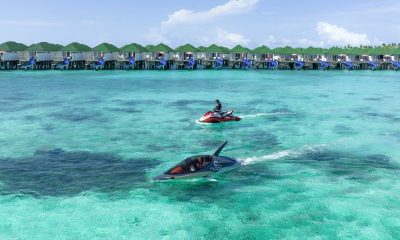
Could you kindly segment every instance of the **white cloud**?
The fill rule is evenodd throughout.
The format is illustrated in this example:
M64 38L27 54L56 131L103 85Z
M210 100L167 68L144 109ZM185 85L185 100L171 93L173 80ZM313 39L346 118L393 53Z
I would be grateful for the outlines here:
M197 12L192 10L181 9L169 15L167 20L163 21L161 24L162 27L165 28L183 24L189 24L206 22L211 21L216 18L231 15L235 15L245 13L251 10L258 1L259 0L230 0L224 4L216 6L206 11L201 11Z
M248 45L246 44L250 41L248 39L241 35L237 33L234 33L228 32L220 28L217 29L217 34L216 43L221 45L229 47L233 47L239 44L244 45Z
M266 40L265 43L268 45L273 45L277 43L277 40L275 36L273 35L269 35Z
M205 11L198 11L183 9L176 11L169 15L166 20L162 21L159 26L149 29L147 36L148 41L152 43L158 43L160 42L172 44L174 43L181 44L188 42L195 44L203 45L211 43L217 43L229 46L237 44L246 44L250 41L240 34L236 33L228 32L218 26L218 20L224 17L237 15L246 13L252 10L255 5L259 0L229 0L223 4L215 6ZM207 28L204 23L209 23L211 22L216 24L207 24Z
M303 38L298 41L298 45L301 47L310 47L308 46L317 47L323 47L325 46L325 42L323 41L318 41L312 40L305 38Z
M315 27L316 37L312 39L308 38L302 38L296 39L281 37L277 37L273 35L268 35L265 40L260 43L264 44L270 47L282 47L288 45L295 47L327 47L335 45L340 46L349 44L353 46L363 45L378 44L381 42L376 39L369 39L367 35L365 34L351 32L346 29L342 27L324 22L318 22Z
M170 40L166 37L165 33L161 32L158 28L150 28L147 37L150 43L156 44L160 43L169 44L170 42Z
M363 34L351 32L346 29L342 27L324 22L318 22L317 25L316 29L319 36L327 43L331 45L333 44L342 45L347 45L347 44L355 46L362 45L367 45L371 43L371 42L366 34Z

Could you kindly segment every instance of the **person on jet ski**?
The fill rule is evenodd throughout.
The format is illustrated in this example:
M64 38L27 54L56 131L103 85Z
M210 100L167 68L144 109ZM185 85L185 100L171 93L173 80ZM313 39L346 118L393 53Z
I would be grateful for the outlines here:
M213 110L213 112L219 113L222 117L222 105L218 99L216 101L216 105Z

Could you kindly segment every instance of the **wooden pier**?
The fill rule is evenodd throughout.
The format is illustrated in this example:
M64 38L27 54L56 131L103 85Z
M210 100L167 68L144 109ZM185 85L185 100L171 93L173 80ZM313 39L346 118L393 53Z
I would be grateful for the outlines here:
M194 66L189 69L188 67L188 60L167 60L166 66L161 69L159 67L159 60L139 60L129 69L134 70L200 70L215 69L215 64L216 60L202 60L195 60ZM296 68L296 61L277 61L278 63L276 70L321 70L319 61L305 61L303 66L300 69ZM352 62L352 68L346 67L345 63L341 61L331 61L325 70L371 70L371 68L367 61L361 61ZM93 65L96 61L83 61L72 61L66 69L71 70L87 70L94 69ZM100 69L105 70L123 70L128 62L127 60L114 60L110 61L105 61L104 66ZM44 70L57 69L58 64L63 63L60 61L37 61L31 70ZM17 70L29 61L0 61L0 70ZM244 63L240 60L222 60L223 63L220 69L244 69ZM249 70L254 69L260 70L268 69L268 62L259 60L258 61L254 60L251 67L245 69ZM373 70L396 70L390 62L382 61L377 63L378 65Z

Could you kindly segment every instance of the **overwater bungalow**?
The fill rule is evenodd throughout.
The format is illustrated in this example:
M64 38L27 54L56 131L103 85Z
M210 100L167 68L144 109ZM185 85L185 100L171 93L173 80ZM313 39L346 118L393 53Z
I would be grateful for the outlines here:
M273 51L269 48L264 45L261 46L256 48L252 50L253 54L253 59L256 68L264 68L273 69L276 67L277 67L278 62L274 61L273 58Z
M121 66L126 69L141 69L145 67L144 61L146 54L147 52L148 54L148 49L147 49L139 44L135 43L131 43L124 46L119 50L123 53L120 55L123 59L121 60L125 63Z
M376 47L374 48L370 48L369 50L369 54L370 54L372 59L372 63L370 63L370 65L377 64L383 69L391 69L393 66L393 62L397 61L396 60L394 54L396 49L392 47Z
M274 49L273 52L273 58L274 60L285 61L290 61L297 60L298 58L298 51L288 46L287 46L283 48L279 47Z
M161 43L157 45L150 45L146 46L146 48L150 54L149 58L147 59L152 60L157 60L161 58L163 58L167 60L170 60L170 54L174 52L174 50L168 46L164 44Z
M306 48L300 48L296 49L299 54L299 61L303 61L304 63L304 68L313 69L318 69L325 70L330 67L331 67L331 62L327 62L327 50L322 48L319 48L310 47Z
M225 49L215 44L213 44L207 47L199 47L198 59L201 59L201 66L204 68L212 68L221 69L226 63L230 56L228 52L229 50L225 48Z
M175 49L173 55L174 53L173 59L176 60L186 60L190 58L197 59L197 53L200 51L192 45L190 44L186 44L181 46L180 46Z
M354 48L348 48L346 49L349 56L351 62L353 62L353 68L356 69L371 69L373 70L379 67L379 63L375 61L373 61L371 53L371 50L373 50L373 48L367 47L360 47L362 48L356 47L352 47Z
M302 53L304 61L312 62L323 61L327 61L327 57L326 50L321 48L308 47L308 48L302 50Z
M252 67L252 63L251 60L253 60L253 53L251 50L240 45L238 45L233 48L230 51L229 67L234 68L247 68L245 69Z
M206 56L201 56L201 54L205 54L205 51L206 47L202 46L200 46L196 48L198 50L197 54L197 58L200 59L205 57Z
M168 46L164 44L160 43L160 44L154 46L152 45L146 46L146 48L149 52L148 56L147 54L146 67L148 69L168 69L172 66L173 62L170 60L171 56L170 54L174 52L174 50Z
M212 44L204 49L205 56L204 57L205 60L214 60L218 58L223 58L223 54L227 51L223 49L215 44Z
M63 62L58 65L58 68L71 69L84 69L85 67L86 62L92 62L94 57L94 55L92 49L88 46L87 45L75 42L73 42L60 49L61 53L62 51Z
M332 47L328 49L327 48L325 52L327 60L327 61L332 62L345 61L349 60L343 57L345 52L344 53L343 49L336 47Z
M21 43L13 42L14 41L10 41L0 44L0 69L17 69L18 67L19 61L27 58L28 56L24 50L28 47L27 46Z
M371 61L372 59L372 58L369 53L369 50L371 49L366 48L362 48L355 47L351 48L348 48L348 53L351 61L356 62L362 62Z
M62 52L59 50L64 46L57 44L53 44L46 42L39 42L41 43L33 44L28 47L25 51L28 56L29 56L29 60L22 64L20 68L29 69L51 69L54 64L63 60Z
M391 56L393 56L393 60L389 62L392 64L391 68L395 70L400 70L400 48L398 47L399 48L394 48L391 53Z
M374 48L369 49L369 53L372 59L372 61L382 62L386 62L393 61L395 60L393 54L393 53L395 49L386 47L378 47Z
M393 58L393 61L400 61L400 47L396 47L398 48L393 48L393 49L390 54Z
M102 43L93 48L92 50L94 58L92 64L89 66L93 69L114 69L119 58L119 54L120 50L115 46L111 44L107 43Z
M252 50L253 54L253 59L257 61L263 61L272 60L273 56L273 51L269 48L264 45L261 46L256 48Z
M287 46L283 48L275 48L273 51L273 60L275 60L279 62L279 68L282 69L295 69L295 63L302 61L300 57L300 53L299 49L294 49L288 46ZM304 63L300 63L303 64L304 66ZM300 69L300 67L297 68Z
M206 60L206 54L207 56L206 49L208 47L200 46L196 48L197 50L196 56L197 56L196 62L197 64L196 68L204 68L207 66L204 64Z
M238 45L236 46L230 50L230 60L233 61L244 59L253 59L252 51L249 49L240 45Z
M220 47L222 50L222 59L226 61L230 61L228 60L231 59L232 54L231 49L227 48L229 47L220 46Z
M175 64L174 65L176 69L182 69L186 68L189 69L194 69L197 62L199 50L193 46L189 44L185 44L185 45L180 46L175 49L173 54L173 58L175 62Z

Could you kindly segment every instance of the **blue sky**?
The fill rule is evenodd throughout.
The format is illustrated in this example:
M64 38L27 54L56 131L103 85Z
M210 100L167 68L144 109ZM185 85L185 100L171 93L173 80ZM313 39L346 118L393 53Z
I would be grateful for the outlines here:
M298 47L317 46L326 47L348 45L374 45L382 43L400 42L400 0L339 0L331 1L303 0L299 1L261 0L179 0L170 1L160 0L143 1L121 0L108 1L80 0L59 1L41 0L19 0L17 4L10 1L1 3L0 28L0 42L12 40L29 44L43 41L65 44L75 41L94 46L102 42L108 42L121 46L127 43L136 42L144 45L162 42L174 47L190 42L197 46L215 43L231 47L237 44L254 47L264 44L271 47L290 45Z

